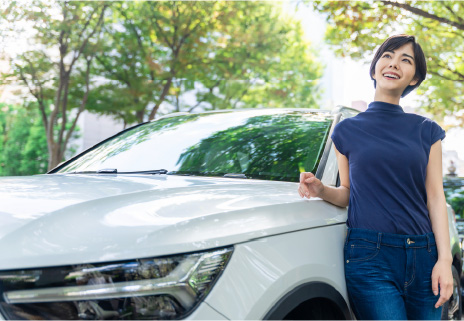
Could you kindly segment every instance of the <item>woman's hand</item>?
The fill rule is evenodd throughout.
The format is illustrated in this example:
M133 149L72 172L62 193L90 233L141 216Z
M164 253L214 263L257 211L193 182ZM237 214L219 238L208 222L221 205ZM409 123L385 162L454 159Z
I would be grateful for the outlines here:
M440 295L439 299L435 305L435 308L437 308L444 304L451 297L453 290L453 278L452 274L451 265L449 261L445 260L438 260L435 265L432 271L432 289L434 294L437 295L439 291L438 285L440 285Z
M308 197L306 198L315 197L320 197L324 190L324 186L320 180L315 177L313 173L309 172L304 172L300 173L300 184L298 190L299 195L302 197Z

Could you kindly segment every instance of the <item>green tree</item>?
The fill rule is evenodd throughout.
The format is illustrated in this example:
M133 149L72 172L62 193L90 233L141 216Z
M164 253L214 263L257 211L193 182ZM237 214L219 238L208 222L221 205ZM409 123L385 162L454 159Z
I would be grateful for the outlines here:
M64 159L64 155L77 124L77 120L86 106L90 87L90 69L92 61L98 50L98 38L105 12L110 3L106 2L49 1L34 0L26 2L13 1L3 9L0 21L5 27L2 31L3 36L18 26L28 22L33 31L27 35L35 46L30 50L15 57L11 57L11 65L13 72L4 78L3 83L21 82L27 89L35 101L45 130L49 155L48 169L53 168Z
M138 2L72 1L34 0L30 1L16 1L0 5L0 35L4 36L28 22L32 31L27 31L33 47L29 50L11 58L12 73L3 78L3 84L22 83L29 94L29 100L35 101L46 134L49 157L48 169L62 161L74 133L79 116L86 109L119 117L127 124L155 118L162 103L171 111L190 111L200 107L204 109L269 106L315 107L318 94L317 81L321 76L321 66L303 35L301 24L281 16L279 3L213 1L209 2L185 2L179 1L157 2L142 1ZM184 95L195 93L198 101L194 104L184 103Z
M316 107L315 102L318 96L317 81L321 76L322 69L303 34L301 25L289 18L280 17L280 10L276 4L256 2L191 2L172 1L168 2L119 2L113 8L113 23L104 25L107 36L104 44L106 55L96 57L98 64L95 74L102 76L107 80L92 92L89 98L89 109L114 115L127 123L143 121L144 117L153 120L163 102L169 105L172 111L191 111L200 106L204 109L218 109L240 107L273 106ZM190 92L196 94L197 102L192 104L182 103L182 96Z
M405 33L416 36L424 51L427 58L428 74L426 81L418 88L418 92L422 108L438 117L442 117L462 109L464 98L464 62L463 58L464 46L464 2L458 1L316 1L311 3L315 10L325 15L328 23L325 38L339 56L347 56L367 62L373 55L374 51L385 39L394 34Z
M308 107L317 108L320 89L317 85L322 75L322 67L311 48L310 44L304 37L303 29L299 21L282 14L282 3L236 2L236 12L244 12L234 16L231 22L223 27L221 36L216 42L216 49L206 65L196 65L192 68L204 70L201 74L201 82L204 89L197 93L197 100L201 103L205 101L206 109L220 109L242 107Z
M42 122L38 114L38 108L35 106L17 106L0 104L0 176L21 175L28 175L45 173L47 169L48 159L47 142Z

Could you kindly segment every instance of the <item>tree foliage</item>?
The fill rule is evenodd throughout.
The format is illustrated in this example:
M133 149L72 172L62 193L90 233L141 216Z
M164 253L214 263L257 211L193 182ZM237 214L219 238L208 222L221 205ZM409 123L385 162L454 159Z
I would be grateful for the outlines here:
M257 178L273 180L285 180L297 182L301 171L310 171L315 173L322 153L321 145L325 142L326 137L330 128L331 120L322 119L310 121L302 117L283 114L284 115L263 115L248 118L243 124L219 131L188 148L178 159L179 168L178 173L194 173L198 175L223 175L229 173L242 173L252 178Z
M321 68L303 35L301 26L290 18L281 17L277 4L257 2L193 2L169 1L165 2L119 2L113 8L113 23L104 25L107 36L104 45L106 55L97 56L97 67L95 73L107 79L90 94L89 107L96 111L115 115L123 119L126 123L141 122L144 118L153 119L163 102L169 111L191 111L200 106L203 110L242 107L273 106L316 107L315 102L318 96L317 81L321 76ZM195 95L195 101L183 99L188 95Z
M322 1L311 2L315 10L324 14L327 20L326 40L339 56L347 56L367 62L377 48L385 39L394 34L403 33L414 35L422 47L427 58L428 74L426 81L417 89L422 109L439 117L461 110L464 99L464 2L458 1Z
M47 169L48 160L47 143L43 125L36 106L17 106L0 104L0 176L15 175L27 175L45 173Z
M11 58L12 73L6 76L3 81L13 83L19 81L24 85L37 103L38 110L45 130L49 156L48 169L54 167L64 159L66 149L76 127L77 121L80 115L85 108L90 86L90 65L98 49L98 35L108 4L104 2L46 1L35 0L26 2L13 1L5 9L2 16L4 26L6 21L11 28L29 22L32 29L28 35L31 39L31 49ZM3 30L3 34L11 30Z
M210 1L89 1L24 0L11 2L0 7L3 11L0 20L0 36L5 36L26 23L30 28L21 34L30 38L30 49L10 57L12 73L3 77L2 84L21 83L30 97L25 100L35 102L46 134L49 157L48 169L54 167L63 160L81 113L86 109L103 114L115 116L130 124L154 118L162 107L163 112L202 110L244 107L317 107L316 102L319 95L318 81L322 73L322 67L304 36L301 25L292 19L281 14L282 3Z

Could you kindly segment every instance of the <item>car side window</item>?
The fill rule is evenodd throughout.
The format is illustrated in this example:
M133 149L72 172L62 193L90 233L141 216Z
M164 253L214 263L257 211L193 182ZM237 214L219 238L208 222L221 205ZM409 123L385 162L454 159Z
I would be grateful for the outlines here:
M338 171L338 164L335 151L333 147L332 146L332 142L329 154L325 168L321 181L324 185L333 186L339 186Z

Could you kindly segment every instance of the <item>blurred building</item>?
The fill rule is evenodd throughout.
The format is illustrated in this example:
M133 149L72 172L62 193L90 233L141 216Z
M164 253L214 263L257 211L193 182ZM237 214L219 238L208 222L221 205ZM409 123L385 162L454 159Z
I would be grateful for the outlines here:
M118 121L109 116L103 115L99 115L85 111L80 116L77 124L79 128L79 137L71 142L71 144L76 154L81 152L93 146L103 140L111 136L124 129L123 121ZM75 155L67 155L67 159Z
M353 108L362 112L366 110L367 110L368 105L365 101L359 100L357 101L352 101L351 106L351 108Z
M452 176L464 177L464 160L460 159L456 150L447 150L443 149L443 173L444 175L454 177Z

